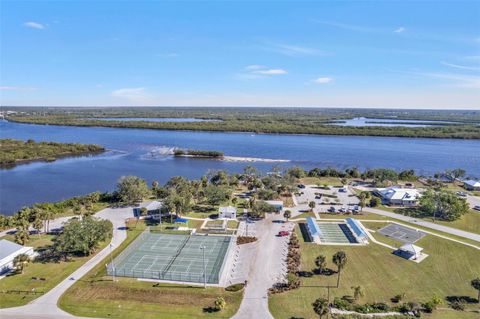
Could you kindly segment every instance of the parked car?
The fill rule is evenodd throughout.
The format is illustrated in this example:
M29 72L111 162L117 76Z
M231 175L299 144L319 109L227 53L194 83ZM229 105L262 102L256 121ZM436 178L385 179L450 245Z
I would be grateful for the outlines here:
M305 185L303 184L298 184L298 188L304 189L305 187Z
M317 195L316 197L315 195L315 199L321 199L321 195Z
M475 210L476 210L480 211L480 205L477 205L472 208Z
M347 191L347 189L345 188L341 188L340 187L339 192L346 193Z
M347 212L347 209L343 207L339 209L339 212L343 213Z
M332 206L328 209L328 213L329 212L335 213L336 212L336 208L333 206Z
M468 196L467 195L466 193L462 191L458 191L456 194L459 196L464 197Z
M280 231L278 234L279 237L284 237L289 235L289 232L287 231Z

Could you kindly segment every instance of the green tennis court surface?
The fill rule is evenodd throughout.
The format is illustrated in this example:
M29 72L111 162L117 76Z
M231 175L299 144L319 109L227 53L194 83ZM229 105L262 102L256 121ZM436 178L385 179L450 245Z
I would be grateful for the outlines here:
M107 268L109 275L115 274L116 276L176 281L200 283L204 283L204 269L203 252L201 247L205 246L205 254L206 282L210 284L218 284L231 240L230 236L213 236L185 235L154 233L145 232L124 250Z
M332 243L339 244L346 243L344 244L351 243L357 243L357 242L353 235L346 224L328 223L317 223L320 230L320 238L321 242L326 243Z

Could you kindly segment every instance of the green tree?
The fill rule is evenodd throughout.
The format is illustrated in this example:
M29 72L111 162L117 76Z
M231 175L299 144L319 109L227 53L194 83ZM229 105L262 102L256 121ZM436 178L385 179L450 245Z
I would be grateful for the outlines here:
M230 195L230 191L224 186L217 186L210 184L204 189L204 193L206 201L209 205L216 206L228 199Z
M25 245L30 239L30 235L28 229L22 228L17 228L14 237L15 242L21 245Z
M341 251L340 251L336 253L335 253L332 258L332 262L337 266L337 275L338 273L337 282L337 288L339 287L340 277L342 269L346 266L347 262L347 256L345 252Z
M19 271L22 275L24 271L24 269L28 264L30 262L30 258L28 255L24 254L18 254L13 260L13 268L17 271Z
M457 197L453 192L445 191L437 191L427 190L420 199L420 210L424 213L431 217L435 220L437 218L444 220L452 221L458 219L469 211L469 207L465 199Z
M381 199L379 197L373 196L372 198L371 196L370 203L370 207L378 207L381 203Z
M323 318L324 315L328 314L329 310L328 302L326 299L322 298L317 298L312 305L313 307L314 312L318 315L320 319Z
M285 210L284 214L283 215L284 217L288 222L289 218L291 218L291 211L289 210Z
M471 286L478 291L478 302L480 305L480 277L476 278L471 281Z
M214 303L214 307L217 311L221 311L222 310L226 307L226 303L225 299L221 297L217 297Z
M119 179L117 186L117 191L120 198L121 202L128 205L132 205L137 204L150 195L150 191L145 180L142 179L136 176L124 176Z
M310 201L308 205L310 209L311 212L313 212L314 207L315 209L316 203L314 201Z
M315 260L315 264L317 268L319 274L322 274L326 267L327 261L326 262L326 257L323 255L318 255Z

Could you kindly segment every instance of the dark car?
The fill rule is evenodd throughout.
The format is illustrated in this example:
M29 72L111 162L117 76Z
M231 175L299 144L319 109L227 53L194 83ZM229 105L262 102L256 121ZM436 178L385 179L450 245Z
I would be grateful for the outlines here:
M298 188L304 189L305 187L305 185L303 184L298 184Z

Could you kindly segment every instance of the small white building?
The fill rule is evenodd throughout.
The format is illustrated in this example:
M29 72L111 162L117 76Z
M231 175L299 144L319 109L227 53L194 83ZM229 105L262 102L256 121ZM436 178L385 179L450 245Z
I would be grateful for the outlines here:
M150 202L145 202L141 204L134 208L133 209L133 213L135 217L141 217L141 209L144 208L147 210L147 216L144 217L151 216L156 217L160 216L161 211L162 207L162 203L158 201L152 201Z
M3 274L12 270L13 266L13 261L15 257L21 254L25 254L31 257L35 256L34 255L34 251L32 247L26 247L10 241L2 239L0 242L0 274Z
M480 191L480 181L472 180L465 180L464 183L464 188L468 190L475 191Z
M375 194L381 197L383 204L399 206L405 206L409 207L414 206L418 204L418 200L420 197L420 192L416 189L410 189L394 187L390 187L386 188L376 188Z
M230 206L227 206L223 207L219 207L219 218L235 219L237 218L236 213L237 215L237 211L236 207Z

